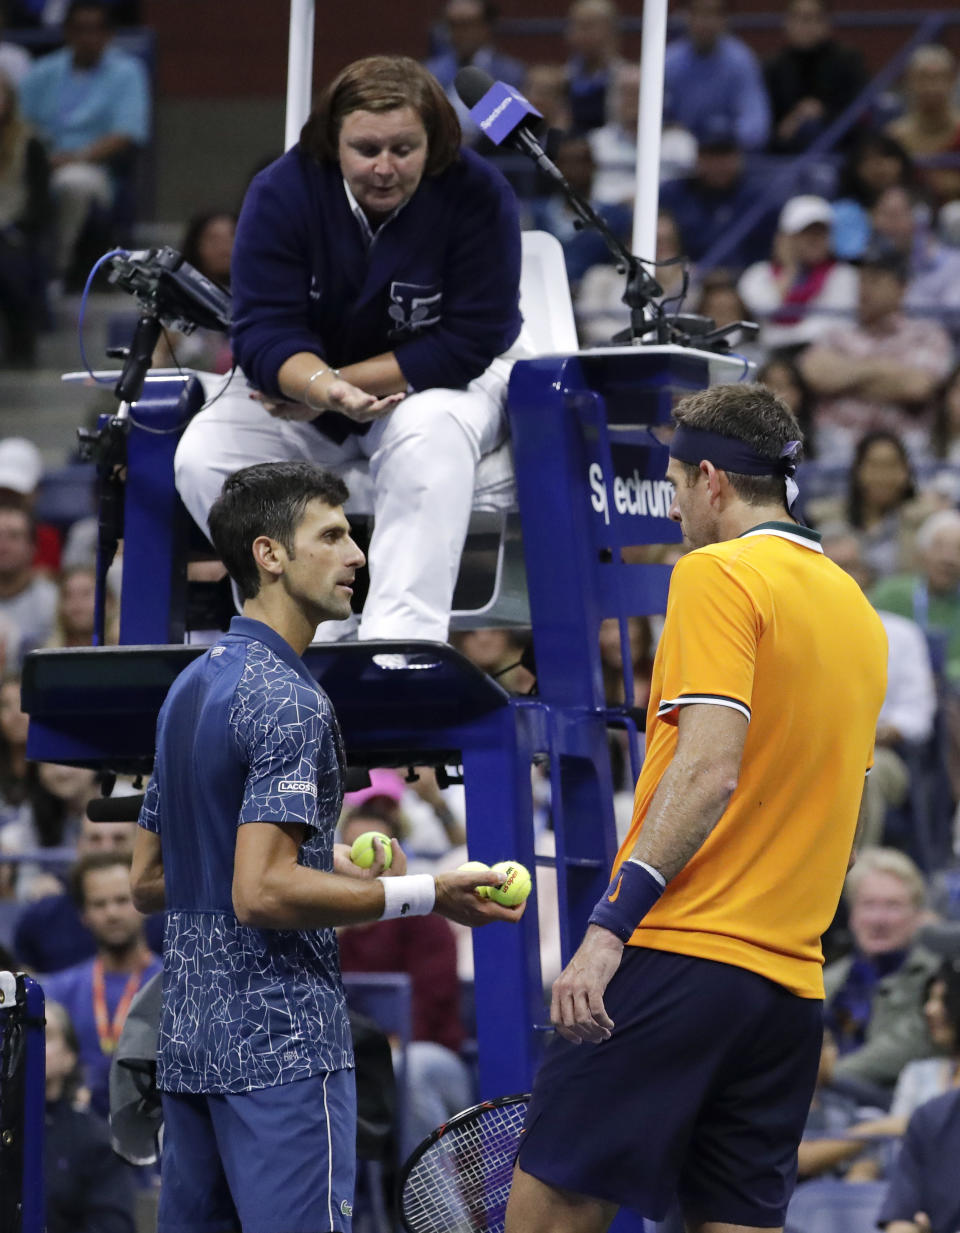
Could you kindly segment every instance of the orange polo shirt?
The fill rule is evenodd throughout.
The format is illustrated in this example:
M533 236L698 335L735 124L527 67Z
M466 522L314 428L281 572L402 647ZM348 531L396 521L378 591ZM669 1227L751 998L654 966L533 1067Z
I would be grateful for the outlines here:
M655 791L676 750L679 708L693 703L733 707L750 719L738 784L714 830L633 933L630 944L717 960L752 970L807 998L823 997L821 936L832 919L840 896L854 836L866 771L871 765L877 719L886 689L887 645L882 624L855 582L823 554L817 533L788 522L764 523L738 538L696 550L679 561L672 574L665 625L653 669L645 761L636 789L633 819L613 869L631 853Z

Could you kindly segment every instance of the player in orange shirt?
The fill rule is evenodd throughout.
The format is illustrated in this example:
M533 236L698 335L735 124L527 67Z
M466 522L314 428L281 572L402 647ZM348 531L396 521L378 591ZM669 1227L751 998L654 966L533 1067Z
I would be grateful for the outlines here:
M822 933L833 916L849 864L886 676L886 639L880 622L857 586L822 553L818 534L792 520L786 486L797 462L801 433L787 406L760 385L728 385L701 391L678 404L667 476L677 489L670 512L693 550L674 569L663 633L654 665L645 763L637 786L632 825L615 862L611 884L594 909L584 941L554 986L551 1013L558 1032L537 1075L507 1212L507 1233L602 1233L622 1205L658 1221L678 1194L690 1231L712 1233L781 1228L796 1174L796 1153L814 1086L822 1037Z

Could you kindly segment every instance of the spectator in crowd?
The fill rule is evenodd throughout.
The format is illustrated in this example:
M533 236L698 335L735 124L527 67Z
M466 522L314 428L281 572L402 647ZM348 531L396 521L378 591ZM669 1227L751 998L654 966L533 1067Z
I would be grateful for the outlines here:
M728 270L717 268L706 274L701 284L698 298L694 302L694 310L714 322L715 327L727 326L739 321L750 321L750 314L738 291L735 278ZM736 357L759 364L765 354L760 345L748 339L736 340L734 335Z
M654 649L652 631L649 620L645 617L634 616L627 619L629 640L630 662L629 672L633 682L633 706L645 707L649 698ZM607 618L601 622L599 638L605 697L608 705L616 706L625 704L624 670L619 622L616 618Z
M36 540L35 527L30 513L19 505L0 503L0 614L10 619L20 632L19 654L45 644L51 636L55 619L57 600L57 586L37 570L34 564Z
M696 165L691 175L662 184L659 204L675 217L689 258L699 266L735 222L755 206L758 197L765 189L752 174L747 174L743 151L729 121L721 114L706 121L697 133L698 148ZM754 262L765 259L770 252L778 218L778 206L772 205L722 259L724 265L739 272Z
M918 495L914 473L902 442L896 434L883 430L877 430L865 434L858 442L848 477L847 493L842 497L826 497L810 502L806 508L815 525L824 528L838 524L844 525L856 534L864 559L874 578L884 577L913 568L916 562L916 535L922 523L936 509L933 500L925 493Z
M447 638L454 584L471 511L477 464L506 441L505 388L513 359L529 351L519 311L520 232L514 195L500 174L472 151L460 148L457 117L433 76L407 57L375 56L351 63L327 85L296 146L254 178L240 215L233 264L233 346L242 371L186 428L174 459L178 492L201 527L226 477L246 461L307 459L338 471L349 464L371 471L375 522L369 549L370 585L359 627L360 638ZM357 624L344 622L319 636L346 638Z
M772 111L773 129L771 149L777 153L794 154L803 151L850 106L867 84L868 76L860 50L839 43L831 35L830 0L789 0L784 12L785 46L765 63L764 74Z
M757 370L757 381L764 385L785 402L796 418L804 434L804 452L809 457L814 457L816 453L812 422L813 402L810 390L801 374L794 358L788 355L775 353Z
M919 1106L960 1084L960 963L956 958L945 960L927 986L924 1012L931 1041L937 1055L911 1061L902 1071L896 1086L890 1110L889 1132L902 1135L906 1131L908 1119Z
M577 226L577 218L565 194L557 188L552 193L531 203L527 220L532 228L546 231L556 237L562 245L568 279L574 292L588 269L599 264L616 262L599 231ZM590 202L611 229L623 242L628 243L633 211L628 205L603 202L597 198L594 188L595 167L591 145L586 136L568 135L561 140L554 157L557 166L571 187Z
M838 1057L837 1045L829 1029L825 1028L816 1085L803 1137L798 1147L798 1186L811 1178L844 1169L844 1177L850 1172L845 1166L866 1151L869 1145L866 1139L854 1139L849 1132L857 1120L858 1105L855 1099L829 1087L829 1080Z
M3 37L5 31L9 24L9 0L0 0L0 76L4 77L16 91L32 66L32 58L24 47Z
M456 941L448 921L434 915L337 928L343 972L405 972L412 978L412 1040L406 1052L408 1105L404 1141L399 1145L404 1158L417 1143L448 1118L473 1103L469 1070L459 1054L465 1036L461 1020ZM381 830L391 838L401 837L378 813L359 808L352 811L341 827L342 841L348 845L364 831Z
M630 314L622 299L626 287L624 275L616 266L605 263L589 267L582 279L576 293L574 304L579 335L584 345L608 345L617 332L630 326ZM662 209L658 212L655 257L658 266L652 271L663 290L661 301L669 310L677 311L683 296L695 297L698 289L687 280L686 290L684 284L686 263L680 260L684 255L681 238L674 218L669 211Z
M887 130L915 160L960 153L960 113L955 104L957 81L956 61L952 53L942 44L929 44L917 48L909 58L904 79L905 112L887 126ZM938 204L960 197L960 166L924 166L920 165L920 179Z
M567 63L567 84L573 131L586 132L603 126L608 120L607 107L614 76L621 62L618 52L619 36L619 14L613 0L574 0L567 13L566 40L571 54Z
M233 213L226 211L213 211L196 215L189 221L180 248L184 259L207 278L225 289L230 288L231 262L237 219ZM232 360L228 337L221 332L200 327L188 335L171 329L165 330L154 352L153 366L190 368L225 374L231 368Z
M81 821L95 785L94 772L86 768L50 763L31 763L28 767L26 796L14 819L0 830L0 853L22 857L26 854L34 854L29 859L16 861L14 887L16 897L23 902L57 893L63 888L59 876L64 864L62 852L52 852L49 861L44 860L43 849L72 849L80 833Z
M952 684L960 686L960 512L950 509L936 512L926 519L917 533L916 546L919 557L919 569L914 573L903 573L881 580L869 593L874 607L914 618L928 636L944 640L943 665L936 665Z
M48 997L45 1008L45 1129L44 1162L46 1231L54 1233L134 1233L134 1194L129 1171L111 1146L105 1121L76 1102L83 1082L79 1067L80 1047L68 1010Z
M425 67L437 78L458 115L465 140L473 145L481 133L457 94L454 84L458 72L463 68L472 66L487 72L493 79L523 89L526 70L521 62L498 51L494 43L494 30L498 11L492 0L447 0L443 13L443 31L447 44L446 49L427 59Z
M57 892L24 905L17 918L14 933L14 947L19 960L33 971L41 974L57 972L96 956L97 942L84 922L74 896L62 888ZM113 855L128 861L132 854L136 822L92 822L85 810L76 844L76 856L78 861L92 854ZM162 951L163 914L146 917L145 928L147 944L158 955Z
M825 199L812 195L801 195L788 199L780 213L772 260L752 264L739 279L738 288L751 318L761 323L760 345L768 350L798 349L827 334L852 317L858 294L858 277L853 267L836 259L831 250L832 207Z
M937 971L941 960L915 942L925 898L924 879L910 858L892 848L869 848L860 855L847 877L845 892L849 907L849 924L853 940L853 953L824 967L824 1020L836 1039L840 1055L829 1078L831 1082L877 1089L890 1095L905 1064L930 1053L932 1045L923 1012L923 996L929 978Z
M665 56L664 118L695 133L701 132L708 122L721 118L726 120L741 149L751 151L766 148L770 132L770 107L760 66L753 52L740 40L726 33L727 0L688 0L685 34L667 45Z
M16 818L18 809L26 798L28 788L26 746L29 718L21 709L21 681L18 673L7 672L0 679L0 829Z
M614 72L611 90L610 118L602 128L591 130L588 135L596 168L594 190L598 199L607 202L632 204L635 196L640 74L639 66L621 61ZM697 143L693 135L684 128L674 124L665 126L661 134L660 159L660 180L665 181L690 173L696 161Z
M89 566L77 565L63 570L58 579L58 599L54 629L47 645L51 647L75 647L92 646L95 627L95 605L96 569ZM106 606L107 644L116 643L115 601L109 588L106 593Z
M353 811L360 809L380 815L412 855L433 858L466 841L462 795L448 789L445 795L439 788L434 770L430 767L416 767L414 781L407 782L395 771L383 767L370 770L371 785L346 794L344 798L344 820L350 821Z
M815 418L819 455L839 464L851 458L857 441L866 432L881 428L900 436L914 461L930 457L934 394L953 367L953 346L944 328L934 320L907 317L902 310L908 274L902 256L879 242L866 253L861 262L856 324L835 331L806 350L799 359L801 371L817 398Z
M924 633L913 619L879 609L878 614L884 626L888 642L888 665L887 688L877 725L873 766L865 784L866 815L861 837L861 848L883 844L887 812L891 808L903 805L909 793L910 773L905 757L905 745L919 745L927 742L932 734L937 698L929 651ZM868 591L875 577L857 535L840 527L837 531L824 531L822 542L824 552Z
M111 209L118 178L129 173L137 148L147 142L150 129L149 87L141 61L111 45L111 8L101 0L72 0L64 22L65 47L38 60L20 87L24 114L46 143L53 171L51 182L57 209L57 241L53 273L61 279L69 269L75 245L93 208Z
M535 64L528 67L523 91L528 100L542 115L546 129L564 132L571 130L572 120L567 83L567 71L563 64Z
M0 506L13 505L25 509L32 517L44 472L41 452L33 441L22 437L7 437L0 440ZM38 570L53 573L59 569L61 558L61 538L59 530L54 524L34 521L35 547L33 563Z
M529 636L517 630L491 628L473 630L455 635L452 641L454 646L474 664L493 678L509 692L516 694L529 694L536 682L526 662L530 645Z
M43 312L44 278L44 244L50 222L49 165L43 145L31 132L22 117L14 86L5 71L0 56L0 312L3 330L2 353L8 366L31 365L35 360L36 338Z
M161 970L161 960L149 949L144 934L143 919L133 904L130 889L130 857L125 853L90 853L81 859L71 872L71 887L83 921L96 940L96 956L50 976L43 982L46 996L64 1004L75 1026L92 1109L105 1118L109 1113L108 1079L111 1059L131 1002L137 991Z
M884 190L878 195L869 214L874 234L886 242L903 257L907 264L908 280L903 304L909 312L931 316L946 310L947 325L955 331L960 323L960 252L940 242L931 231L929 225L929 209L916 193L906 187L897 185Z
M956 1163L960 1149L960 1091L955 1088L919 1107L909 1121L901 1149L893 1166L890 1184L876 1221L888 1233L953 1233L960 1225L960 1192L956 1184Z
M869 213L878 195L886 189L895 185L912 187L916 178L915 168L909 155L894 138L883 132L867 132L860 137L848 156L841 173L837 199L833 203L833 250L842 260L858 260L867 248L872 232L872 224Z
M938 399L933 430L933 449L936 457L952 464L960 464L960 366L949 375Z

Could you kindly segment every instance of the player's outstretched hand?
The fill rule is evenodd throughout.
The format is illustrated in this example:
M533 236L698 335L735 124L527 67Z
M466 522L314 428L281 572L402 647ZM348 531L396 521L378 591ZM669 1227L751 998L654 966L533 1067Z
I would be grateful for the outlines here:
M506 907L477 895L475 887L483 885L497 886L503 879L503 875L494 870L454 871L436 876L436 897L434 910L439 914L457 923L473 927L485 925L496 921L517 922L522 916L526 906L525 902L515 907Z
M609 1038L614 1025L604 1008L603 993L620 963L624 947L614 933L595 925L590 925L578 950L552 986L551 1019L560 1035L572 1043L599 1043Z
M398 876L406 874L406 857L396 838L391 840L392 860L389 869L385 869L384 853L380 840L374 840L375 859L369 868L361 868L351 860L351 849L349 845L334 842L334 872L346 876L361 880L371 880L380 876Z

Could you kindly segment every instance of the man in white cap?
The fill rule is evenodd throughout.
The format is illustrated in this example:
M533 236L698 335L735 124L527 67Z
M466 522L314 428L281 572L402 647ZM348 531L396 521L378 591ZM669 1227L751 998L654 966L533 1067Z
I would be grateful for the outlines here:
M831 247L832 206L820 196L805 194L788 199L781 211L771 259L750 265L740 279L738 290L752 317L761 324L760 342L768 350L795 349L806 345L851 319L857 302L857 274L853 267L834 258Z

